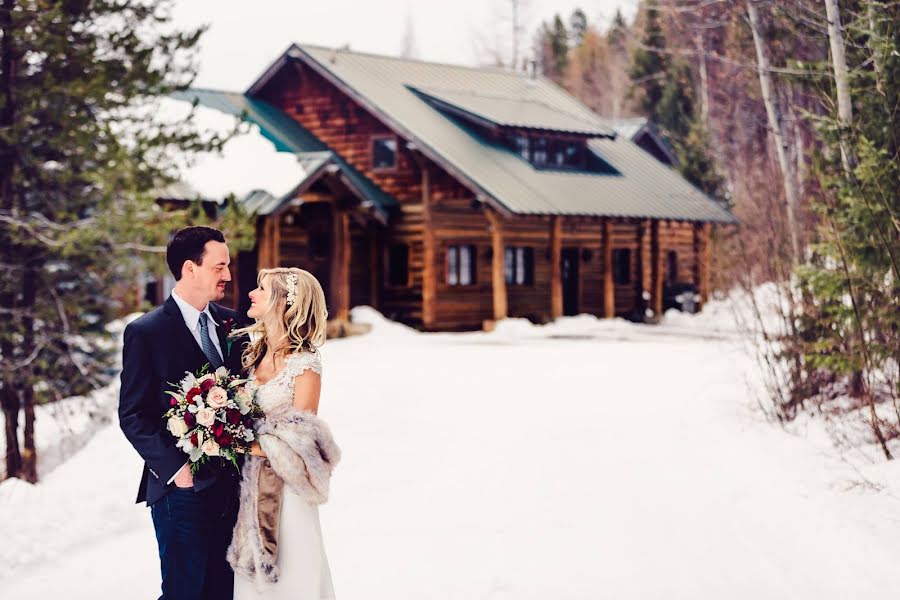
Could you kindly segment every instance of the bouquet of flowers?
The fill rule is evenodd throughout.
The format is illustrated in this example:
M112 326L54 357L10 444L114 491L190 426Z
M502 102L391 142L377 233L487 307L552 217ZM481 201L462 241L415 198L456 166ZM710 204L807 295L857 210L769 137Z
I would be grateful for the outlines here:
M176 446L188 454L192 473L211 457L219 456L231 462L238 469L237 452L248 450L252 441L256 439L253 427L255 418L261 414L253 398L244 385L248 381L234 376L224 367L218 368L215 372L207 373L208 365L195 374L187 372L186 377L169 391L171 408L163 415L167 420L167 428L178 440Z

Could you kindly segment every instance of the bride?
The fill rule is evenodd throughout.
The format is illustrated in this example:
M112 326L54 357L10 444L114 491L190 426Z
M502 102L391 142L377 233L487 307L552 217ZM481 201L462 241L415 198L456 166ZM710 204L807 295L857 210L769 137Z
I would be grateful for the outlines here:
M322 368L319 348L325 340L327 312L323 291L318 281L307 271L295 268L262 269L258 277L258 287L249 294L252 304L246 315L257 320L255 324L232 335L248 333L252 341L244 351L243 364L250 374L249 386L265 414L258 429L258 442L254 442L243 468L239 516L228 552L228 559L236 574L234 600L266 599L323 600L334 598L331 576L324 548L317 505L326 501L331 471L340 459L340 452L324 422L316 416L319 400Z

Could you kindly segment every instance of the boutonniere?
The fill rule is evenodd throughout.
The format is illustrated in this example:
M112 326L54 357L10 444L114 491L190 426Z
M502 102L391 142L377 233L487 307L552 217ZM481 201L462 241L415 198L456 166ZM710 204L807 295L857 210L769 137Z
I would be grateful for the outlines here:
M227 348L226 352L230 354L231 348L233 343L233 339L229 336L235 324L235 319L230 317L222 318L222 326L224 335L226 339Z

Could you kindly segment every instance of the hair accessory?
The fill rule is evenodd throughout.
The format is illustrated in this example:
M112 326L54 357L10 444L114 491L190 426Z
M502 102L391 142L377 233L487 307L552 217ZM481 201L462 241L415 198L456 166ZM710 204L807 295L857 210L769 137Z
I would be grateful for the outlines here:
M286 276L288 286L287 293L287 298L286 303L288 307L292 306L296 302L297 298L297 291L298 277L295 273L291 273Z

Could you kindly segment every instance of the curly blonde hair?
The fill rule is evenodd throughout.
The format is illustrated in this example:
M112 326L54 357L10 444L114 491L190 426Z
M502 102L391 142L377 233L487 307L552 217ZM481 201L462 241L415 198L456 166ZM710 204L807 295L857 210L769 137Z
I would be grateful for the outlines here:
M251 341L242 354L242 364L245 369L258 366L268 350L270 332L275 333L274 352L277 357L306 351L314 352L325 342L328 313L324 293L319 281L308 271L297 268L262 269L257 276L258 286L267 283L270 289L269 299L262 316L253 325L234 331L232 336L249 335ZM291 302L288 306L289 295Z

